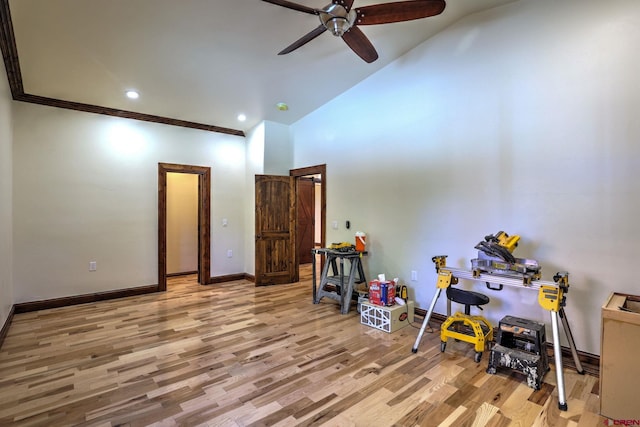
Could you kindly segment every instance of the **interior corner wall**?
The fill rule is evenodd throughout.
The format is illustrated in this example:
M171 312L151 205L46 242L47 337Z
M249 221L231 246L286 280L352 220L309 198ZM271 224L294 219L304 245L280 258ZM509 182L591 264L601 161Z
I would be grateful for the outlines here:
M249 274L253 275L255 271L255 175L264 174L265 139L266 131L266 122L262 122L246 133L247 142L246 159L246 190L244 196L247 208L244 215L244 223L246 232L244 238L245 247L244 258L245 272Z
M500 231L522 236L514 255L539 261L544 280L550 280L557 271L568 271L570 283L566 311L579 350L600 354L600 307L611 292L640 293L633 267L640 237L640 119L640 58L636 52L640 41L640 1L624 0L607 2L572 0L560 2L541 0L517 2L464 18L335 99L291 126L295 166L327 163L327 221L338 221L339 230L327 229L327 241L352 241L352 230L366 231L369 254L364 263L369 278L381 273L405 281L418 306L427 308L435 292L436 274L431 257L444 254L450 266L471 268L470 260L478 255L473 247L487 235ZM505 314L545 321L551 341L550 315L537 304L537 292L520 287L491 292L482 284L465 282L459 286L488 294L492 301L483 312L495 325ZM446 300L439 299L435 312L446 314ZM350 219L351 231L341 226ZM417 281L411 281L411 271L417 272Z
M157 284L158 257L158 162L211 167L211 275L216 276L243 273L245 190L246 140L242 137L60 109L25 103L14 103L13 190L14 246L13 279L16 302L28 302ZM89 272L90 261L97 262L97 271ZM227 259L227 249L232 249L237 256ZM228 225L223 227L222 218L228 218Z
M268 121L263 122L265 127L264 152L264 173L270 175L288 175L293 163L293 153L289 129L290 126Z
M13 255L13 222L12 159L13 129L12 122L12 99L3 63L0 67L0 328L5 324L14 303L13 280L13 267L12 263Z

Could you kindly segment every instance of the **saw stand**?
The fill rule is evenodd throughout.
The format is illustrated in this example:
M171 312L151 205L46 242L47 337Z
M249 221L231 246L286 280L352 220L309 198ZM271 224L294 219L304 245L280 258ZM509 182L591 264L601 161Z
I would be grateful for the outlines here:
M585 374L578 356L575 344L564 309L569 285L567 272L558 272L554 277L554 282L535 280L526 277L522 278L485 273L477 270L468 270L446 266L446 254L431 258L435 264L438 277L435 294L431 302L412 350L416 354L421 340L442 290L458 283L458 279L464 279L500 285L500 290L503 285L521 287L528 289L538 290L538 301L541 307L550 312L553 337L553 350L556 370L558 393L558 408L566 412L567 408L559 331L559 319L560 317L570 348L578 374Z

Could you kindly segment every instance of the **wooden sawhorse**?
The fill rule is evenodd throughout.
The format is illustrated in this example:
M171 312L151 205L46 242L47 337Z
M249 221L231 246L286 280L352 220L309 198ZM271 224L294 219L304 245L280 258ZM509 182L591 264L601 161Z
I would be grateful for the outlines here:
M366 280L362 264L362 256L367 253L353 250L349 251L345 251L323 248L312 249L313 257L312 267L313 283L313 303L318 304L323 297L327 297L336 300L340 303L341 314L347 314L350 308L354 287L355 284L366 283ZM321 276L319 286L317 286L316 263L316 255L323 255L326 257ZM350 267L348 276L345 275L344 263L345 259L350 261ZM329 284L333 285L335 290L330 291L324 288ZM333 274L329 275L330 266Z

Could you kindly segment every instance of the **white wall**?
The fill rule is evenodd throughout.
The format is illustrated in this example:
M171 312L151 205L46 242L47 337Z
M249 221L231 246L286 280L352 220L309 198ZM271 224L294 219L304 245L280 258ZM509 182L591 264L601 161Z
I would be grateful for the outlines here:
M289 175L289 172L292 167L293 157L293 149L289 133L289 126L265 120L264 125L265 129L264 158L263 162L264 168L264 173L270 175Z
M13 235L12 230L13 219L12 208L12 122L12 104L10 92L3 63L0 67L0 193L0 328L5 324L14 301L13 285L12 248Z
M295 167L327 162L327 221L338 220L340 230L328 229L327 241L352 240L352 231L343 229L344 220L351 219L352 229L366 231L370 255L365 262L370 277L379 273L404 278L419 306L426 309L435 291L435 272L430 257L447 253L449 266L468 267L477 253L473 247L486 235L500 230L523 236L515 255L540 261L547 281L559 270L570 272L567 312L579 350L600 354L600 307L610 291L640 293L634 271L640 237L640 119L640 57L636 54L640 39L640 3L634 0L592 1L564 0L522 1L464 19L292 126ZM550 322L548 314L537 305L537 292L517 287L494 293L481 285L462 284L488 294L493 300L484 314L495 323L504 315L513 314ZM441 298L435 311L445 313L445 302ZM410 270L418 271L418 281L410 281Z
M16 303L148 285L157 283L157 182L159 162L210 166L212 171L211 210L211 276L241 273L245 271L242 256L226 258L228 248L241 255L244 251L243 228L245 180L245 139L240 137L71 111L16 102L14 109L13 187L14 191L14 254L13 276ZM97 272L88 272L89 261L97 261ZM229 218L229 226L222 228L222 218Z

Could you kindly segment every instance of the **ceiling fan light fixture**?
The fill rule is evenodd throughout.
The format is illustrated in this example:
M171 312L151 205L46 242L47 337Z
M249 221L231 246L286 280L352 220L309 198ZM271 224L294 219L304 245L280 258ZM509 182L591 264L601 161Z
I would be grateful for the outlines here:
M328 22L324 23L328 30L335 36L340 37L350 28L350 24L346 19L342 18L332 18Z
M319 11L319 17L322 24L326 28L335 36L340 37L351 28L355 21L357 16L356 10L347 11L342 5L336 4L332 4L324 10Z

